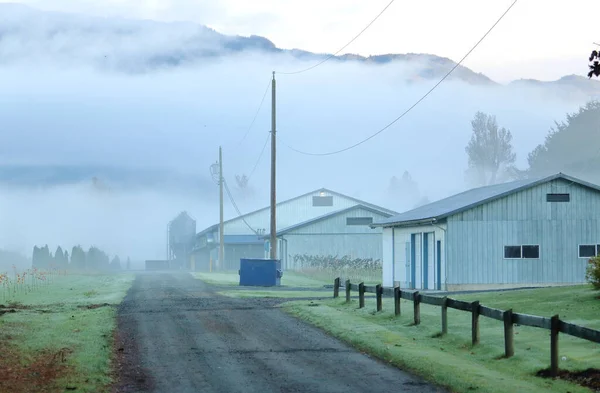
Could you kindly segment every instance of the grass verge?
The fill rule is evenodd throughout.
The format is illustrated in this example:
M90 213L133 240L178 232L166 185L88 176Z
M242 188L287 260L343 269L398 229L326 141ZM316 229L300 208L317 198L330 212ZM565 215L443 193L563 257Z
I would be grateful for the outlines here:
M0 359L0 368L5 370L0 381L0 391L30 391L61 392L67 390L75 390L79 392L97 392L108 391L111 381L113 331L115 327L116 305L121 302L133 280L133 275L63 276L56 278L52 284L27 294L19 294L4 306L4 311L11 310L0 316L0 340L7 355ZM19 364L27 374L18 368L8 368L10 362ZM5 388L2 383L10 384Z
M312 278L299 273L287 271L285 271L281 280L281 286L286 287L311 288L321 288L325 285L333 285L333 279L329 282L321 279ZM191 273L194 277L203 281L209 284L229 286L239 286L239 276L238 272L218 272L212 273L195 272Z
M363 351L368 352L394 365L421 376L427 380L459 392L471 391L497 393L510 391L529 392L587 392L591 391L566 381L545 379L535 376L536 372L549 366L550 358L549 332L541 329L515 326L515 356L509 359L503 358L503 323L482 317L480 321L481 344L475 347L470 346L470 313L448 309L449 334L438 338L441 327L440 307L421 305L421 325L413 326L412 302L402 301L402 316L395 318L391 299L384 297L384 311L376 314L374 298L367 300L365 309L359 309L355 299L347 305L342 299L319 301L319 307L309 306L305 300L283 304L284 310L318 326ZM598 293L585 286L473 294L456 296L464 300L478 300L484 305L500 308L512 308L516 312L548 316L558 313L562 319L593 328L600 328ZM561 334L560 343L561 369L580 370L598 366L597 361L600 356L600 345Z
M267 290L263 291L237 290L233 290L229 291L222 291L217 293L226 297L238 298L307 298L311 297L318 298L327 298L332 297L330 293L322 291L285 291L275 290L271 291Z

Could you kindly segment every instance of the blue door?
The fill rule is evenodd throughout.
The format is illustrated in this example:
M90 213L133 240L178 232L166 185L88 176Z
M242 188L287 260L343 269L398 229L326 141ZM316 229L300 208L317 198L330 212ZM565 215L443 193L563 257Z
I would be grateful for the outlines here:
M436 260L437 268L436 287L437 291L442 289L441 284L441 240L438 240L436 246L436 250L437 262Z
M428 289L429 273L429 241L428 243L429 234L427 233L423 233L423 267L422 288L424 289Z
M411 272L410 287L411 289L415 289L416 277L416 234L411 234L411 256L410 260Z

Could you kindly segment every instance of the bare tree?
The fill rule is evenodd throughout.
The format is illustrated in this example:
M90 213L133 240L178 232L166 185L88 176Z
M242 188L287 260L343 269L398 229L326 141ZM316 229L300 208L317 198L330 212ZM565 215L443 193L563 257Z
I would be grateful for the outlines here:
M235 179L236 179L237 186L242 190L244 190L248 188L248 181L249 181L248 177L244 174L242 175L236 175Z
M471 122L473 133L470 141L465 150L468 155L469 170L476 176L476 184L483 185L495 184L497 182L499 175L508 175L516 159L516 156L512 148L512 136L509 130L499 127L495 116L488 115L478 111Z

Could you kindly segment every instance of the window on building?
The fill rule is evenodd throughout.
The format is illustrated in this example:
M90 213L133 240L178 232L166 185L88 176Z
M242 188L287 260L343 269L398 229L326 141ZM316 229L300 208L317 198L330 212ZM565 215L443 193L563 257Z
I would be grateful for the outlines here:
M520 259L522 256L521 251L521 246L505 246L504 249L504 258L507 259Z
M540 252L539 245L521 245L519 246L504 246L504 259L540 259Z
M547 202L570 202L570 194L566 193L567 194L550 193L548 194L547 195Z
M333 206L333 197L331 196L313 196L313 202L312 202L314 207Z
M579 245L579 258L591 258L597 256L599 251L600 251L600 245Z
M523 245L522 248L522 257L525 259L539 259L540 255L539 245Z
M347 225L369 225L373 223L373 217L347 217L346 221Z

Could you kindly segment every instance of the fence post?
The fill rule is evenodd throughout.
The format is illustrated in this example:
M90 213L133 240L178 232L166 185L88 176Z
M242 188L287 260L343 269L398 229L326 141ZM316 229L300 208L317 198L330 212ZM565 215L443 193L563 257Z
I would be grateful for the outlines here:
M382 310L382 301L383 289L381 284L377 284L376 287L376 296L377 312L383 311Z
M334 281L334 292L333 296L334 298L338 298L339 296L340 278L338 276Z
M479 301L476 301L471 303L472 311L472 345L474 346L478 344L479 344L480 340L479 327Z
M350 280L346 280L345 286L346 294L346 302L348 303L350 302L351 290L351 285Z
M551 318L551 376L555 377L558 375L559 369L558 361L559 357L559 352L558 343L560 324L559 316L556 315Z
M419 326L420 322L420 301L419 292L417 291L416 290L413 294L414 315L414 324Z
M442 335L448 334L447 333L448 329L447 312L447 306L448 300L446 296L445 295L442 299L441 313L442 323Z
M401 314L401 292L399 287L395 287L394 290L394 298L395 310L395 314L396 316L400 316Z
M504 330L505 348L505 357L508 358L514 356L514 337L513 328L512 315L513 313L511 308L503 313Z
M364 300L365 289L364 282L360 282L362 283L359 283L359 308L363 308L364 306L365 301Z

